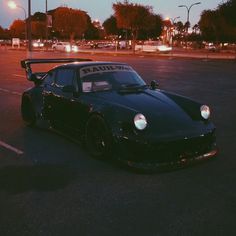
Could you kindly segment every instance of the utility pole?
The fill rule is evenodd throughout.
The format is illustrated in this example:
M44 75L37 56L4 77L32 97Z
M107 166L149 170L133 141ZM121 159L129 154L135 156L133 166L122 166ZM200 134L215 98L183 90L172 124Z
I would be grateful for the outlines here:
M46 51L48 48L48 9L47 0L45 0L45 7L46 21L46 26L45 39Z
M188 7L189 6L184 5L180 5L177 7L182 7L186 8L187 12L187 21L186 24L187 22L186 32L188 35L189 24L190 26L189 17L191 8L195 5L197 5L201 4L201 2L197 2L195 3L194 3Z
M31 0L28 0L28 16L27 27L28 31L27 29L28 37L27 37L28 39L28 50L31 54L32 50L32 42L31 27Z

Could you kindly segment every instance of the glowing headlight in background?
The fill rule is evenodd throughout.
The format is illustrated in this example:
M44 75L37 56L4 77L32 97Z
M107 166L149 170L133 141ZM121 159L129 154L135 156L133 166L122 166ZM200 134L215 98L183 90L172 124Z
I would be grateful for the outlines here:
M76 46L72 46L72 51L74 52L78 52L78 47Z
M71 46L70 45L66 45L66 49L65 47L66 52L71 52Z
M147 121L144 115L142 114L138 114L134 117L134 121L135 127L139 130L143 130L145 129L147 125Z
M208 120L206 119L209 119L210 115L210 108L206 105L202 105L200 108L201 115L204 119Z

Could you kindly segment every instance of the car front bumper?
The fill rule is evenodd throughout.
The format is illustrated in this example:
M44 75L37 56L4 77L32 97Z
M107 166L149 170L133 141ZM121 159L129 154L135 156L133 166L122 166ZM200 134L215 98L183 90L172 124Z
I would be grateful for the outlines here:
M143 141L131 138L123 137L120 138L117 147L117 156L120 161L125 163L131 167L143 169L150 169L171 168L182 167L194 163L210 159L218 154L218 149L216 143L215 131L213 131L207 134L195 137L178 139L170 139L162 141Z
M198 156L194 156L190 158L182 158L178 160L176 160L165 162L157 162L151 161L153 162L143 161L128 161L128 159L125 163L130 167L139 170L148 170L146 171L155 170L161 170L176 169L181 168L192 165L197 163L202 162L216 156L218 152L218 149L216 148L209 152Z

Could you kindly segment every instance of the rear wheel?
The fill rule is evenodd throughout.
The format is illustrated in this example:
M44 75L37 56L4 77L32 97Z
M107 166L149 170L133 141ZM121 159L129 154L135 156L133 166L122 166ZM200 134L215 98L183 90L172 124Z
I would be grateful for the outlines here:
M85 139L86 139L86 145L90 154L94 157L100 159L107 159L111 154L112 142L112 138L108 128L103 118L97 115L93 115L87 122Z
M35 126L36 122L36 113L33 105L29 98L23 98L22 101L21 107L21 111L22 117L24 121L27 126Z

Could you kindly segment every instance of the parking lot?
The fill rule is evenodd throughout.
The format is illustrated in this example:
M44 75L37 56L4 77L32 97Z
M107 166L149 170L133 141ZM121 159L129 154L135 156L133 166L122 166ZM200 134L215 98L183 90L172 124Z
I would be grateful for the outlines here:
M68 138L41 128L26 128L21 120L20 111L21 93L32 85L25 77L24 72L20 66L20 61L28 55L23 51L17 51L1 49L0 66L0 215L0 235L141 235L232 235L236 234L235 222L236 214L236 161L235 157L236 145L236 110L236 83L235 60L185 59L180 58L139 55L98 54L88 53L69 54L56 52L35 52L31 55L35 58L76 57L90 58L94 60L127 62L140 74L147 83L154 79L158 81L161 89L172 91L206 103L212 108L212 119L217 128L217 141L220 151L217 158L202 164L180 170L161 173L143 174L132 172L111 162L99 161L90 157L85 149Z

